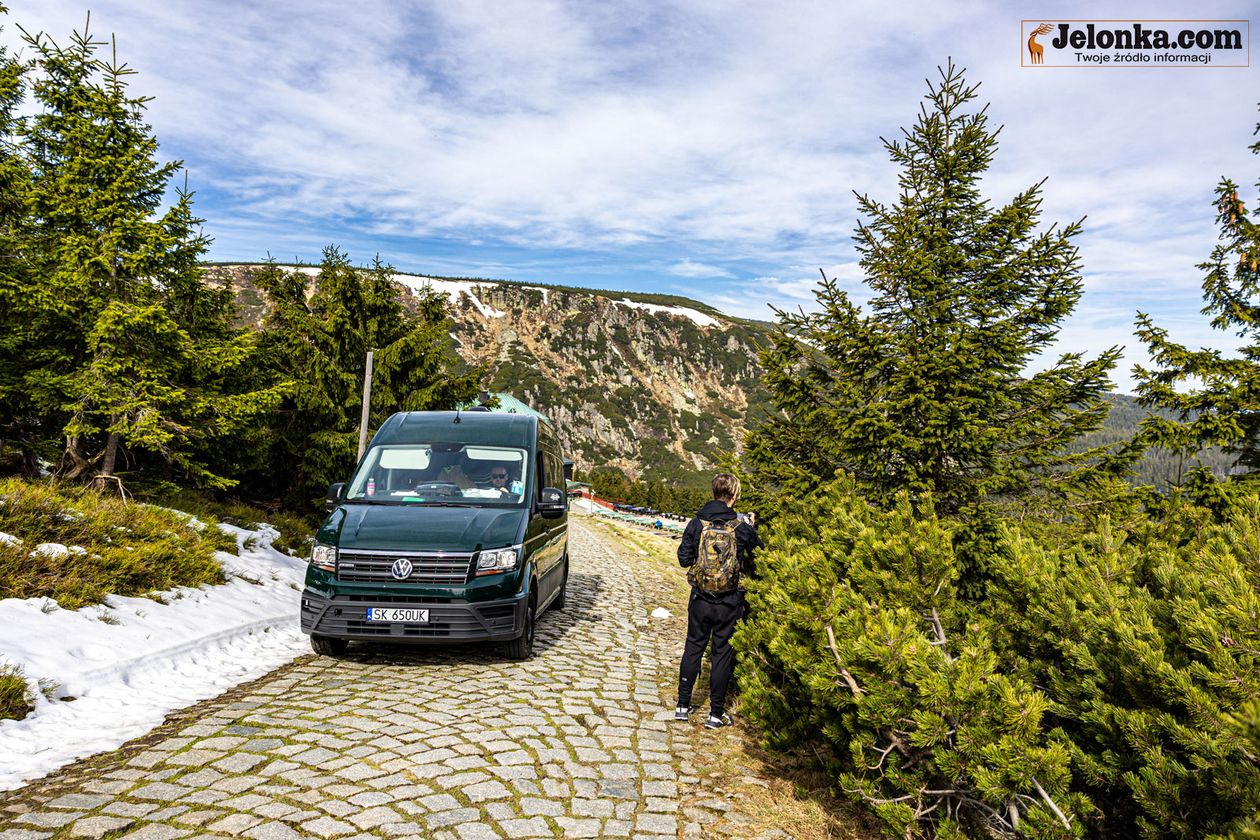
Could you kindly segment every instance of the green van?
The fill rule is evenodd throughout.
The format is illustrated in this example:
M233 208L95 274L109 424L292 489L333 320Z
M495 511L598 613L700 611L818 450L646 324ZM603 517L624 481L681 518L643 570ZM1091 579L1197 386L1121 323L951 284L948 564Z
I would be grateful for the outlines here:
M377 431L350 481L328 488L328 517L318 531L301 598L301 627L317 653L334 657L345 652L349 640L439 644L501 640L514 660L532 656L536 620L547 608L564 609L568 576L566 467L556 433L547 420L531 415L484 411L406 412L393 415Z

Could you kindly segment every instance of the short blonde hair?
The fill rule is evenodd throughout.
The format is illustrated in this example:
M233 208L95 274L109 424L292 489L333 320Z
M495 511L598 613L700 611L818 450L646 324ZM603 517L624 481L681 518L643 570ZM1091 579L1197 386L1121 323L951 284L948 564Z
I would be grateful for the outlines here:
M739 477L729 473L719 473L712 479L712 490L713 498L731 504L739 498L741 487Z

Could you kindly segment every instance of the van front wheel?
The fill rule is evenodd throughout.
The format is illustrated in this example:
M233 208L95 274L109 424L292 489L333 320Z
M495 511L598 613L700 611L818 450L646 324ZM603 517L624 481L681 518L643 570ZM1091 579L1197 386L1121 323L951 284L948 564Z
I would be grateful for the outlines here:
M339 638L334 638L316 635L311 635L311 645L314 652L322 656L338 657L344 654L348 647L348 640Z
M529 659L533 654L534 629L536 606L535 596L531 594L525 616L525 625L521 635L507 644L507 654L509 659L520 661Z

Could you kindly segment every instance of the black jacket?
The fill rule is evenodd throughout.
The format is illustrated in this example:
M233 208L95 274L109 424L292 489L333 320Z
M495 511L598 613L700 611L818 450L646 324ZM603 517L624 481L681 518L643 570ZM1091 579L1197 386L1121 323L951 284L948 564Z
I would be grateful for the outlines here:
M702 521L715 522L731 521L737 518L736 512L725 503L717 500L711 500L703 506L694 518L687 524L680 542L677 554L680 566L686 568L694 565L698 557L699 541L702 528ZM742 576L755 576L755 563L753 551L763 545L755 528L747 523L741 523L735 530L736 541ZM740 590L719 596L700 596L712 600L737 600L742 598L742 586ZM693 595L700 594L693 587Z

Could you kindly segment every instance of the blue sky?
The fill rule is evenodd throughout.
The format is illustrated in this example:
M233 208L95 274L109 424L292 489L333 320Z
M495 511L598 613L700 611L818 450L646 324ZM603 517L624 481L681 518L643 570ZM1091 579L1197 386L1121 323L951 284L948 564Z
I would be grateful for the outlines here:
M679 293L736 315L769 318L769 306L810 308L820 266L864 298L850 234L858 218L853 189L891 202L897 176L878 141L913 123L928 78L950 57L967 70L1002 131L1000 149L983 189L997 202L1046 177L1043 219L1063 223L1088 216L1080 238L1086 291L1057 348L1092 353L1119 343L1129 350L1114 379L1129 391L1129 366L1142 359L1131 325L1140 308L1188 344L1229 347L1200 314L1200 263L1215 242L1211 191L1222 174L1248 186L1243 197L1253 204L1260 159L1246 151L1260 115L1260 53L1243 69L1021 69L1021 18L1246 19L1256 8L1248 2L1146 3L1102 10L1089 3L819 3L456 1L429 2L111 2L91 5L93 32L117 35L119 56L137 70L132 90L155 97L147 112L167 159L184 159L216 260L317 260L324 245L335 242L363 263L377 253L403 271ZM81 26L89 7L76 0L14 0L2 40L17 43L15 23L62 38Z

